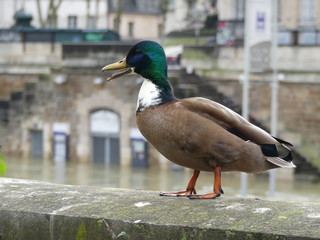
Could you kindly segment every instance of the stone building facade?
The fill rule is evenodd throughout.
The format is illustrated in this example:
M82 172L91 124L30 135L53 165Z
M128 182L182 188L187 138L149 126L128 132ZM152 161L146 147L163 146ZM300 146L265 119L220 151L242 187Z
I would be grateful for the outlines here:
M279 23L280 27L291 29L296 29L300 27L319 27L320 21L320 2L317 0L278 0L278 15ZM222 1L218 1L217 7L219 15L219 19L223 21L228 20L244 20L245 14L245 0L226 0Z
M1 119L0 133L1 135L0 142L3 152L27 158L36 157L47 159L54 159L59 147L55 145L57 134L65 135L67 143L67 158L75 161L84 162L91 161L93 157L93 142L95 136L98 143L110 138L114 139L119 151L118 164L126 165L130 163L131 157L131 144L130 140L131 132L136 129L135 118L136 97L139 89L139 83L135 77L114 81L105 86L99 83L108 76L100 71L104 65L122 58L126 53L128 45L123 50L115 52L111 50L105 52L105 56L88 67L86 59L80 59L70 55L68 58L65 51L65 58L50 62L49 53L46 61L37 61L37 51L33 51L33 63L23 64L23 57L17 61L21 61L18 68L11 64L7 65L6 72L2 71L0 78L1 89L0 93ZM111 129L103 129L99 133L99 128L92 125L94 113L100 113L103 117L95 121L107 121L109 116L116 119L110 120ZM113 130L113 125L118 125L117 131ZM19 54L26 59L28 54ZM62 51L58 46L55 51ZM28 64L33 65L28 71ZM4 46L10 49L10 44ZM51 49L50 44L46 47Z
M96 152L101 152L101 145L111 147L118 146L119 151L118 164L125 165L132 165L132 139L144 140L137 134L135 119L136 100L141 81L138 77L129 76L123 79L116 79L105 86L99 85L106 76L100 69L106 64L123 58L131 44L127 45L101 44L90 45L58 44L53 48L48 44L44 44L40 47L36 44L27 44L24 49L15 43L0 44L6 60L1 59L0 66L0 141L2 152L29 158L37 155L40 150L44 159L55 160L59 141L68 141L67 154L69 160L83 162L94 161ZM298 150L318 164L320 139L320 118L319 112L320 95L319 74L313 60L320 55L313 46L309 61L292 61L291 51L305 57L307 48L297 48L293 51L284 47L279 49L283 67L279 71L285 74L285 80L280 82L279 91L279 136L292 142ZM182 65L195 67L197 73L210 81L218 91L233 99L237 103L241 103L241 83L239 79L243 54L241 48L225 47L210 50L197 48L185 48L182 58ZM268 127L270 120L270 77L266 76L253 75L250 91L250 113ZM149 164L168 166L168 162L150 147ZM98 127L104 118L111 129ZM174 80L183 84L183 80L176 76ZM95 118L97 126L91 126ZM198 59L193 59L189 56L197 56ZM98 114L103 117L97 120ZM195 50L198 54L190 54ZM299 71L306 68L309 71Z
M18 100L16 105L12 104L12 98L10 104L8 121L2 124L1 144L4 151L18 155L21 154L28 158L33 155L32 150L32 133L39 130L42 134L42 150L44 159L52 159L54 152L53 140L54 136L54 127L57 123L66 125L68 130L64 132L69 137L69 156L72 160L83 162L88 161L91 157L91 141L92 134L90 127L90 114L98 110L108 110L120 116L119 120L121 128L119 132L119 136L122 152L123 159L128 159L130 155L130 145L129 141L130 129L135 127L134 122L134 112L137 87L134 81L127 80L125 89L122 82L114 82L106 87L95 87L93 81L96 77L100 78L102 74L75 73L77 74L66 74L67 79L65 83L59 85L54 82L55 75L48 76L38 75L21 76L1 75L1 85L7 82L16 81L18 78L23 84L23 88L15 89L15 92L22 92L23 96Z
M39 1L39 9L36 0L0 0L0 12L1 16L0 23L0 28L8 28L14 26L14 16L17 11L23 9L27 13L32 15L32 19L31 25L36 28L55 29L72 29L70 30L83 29L92 30L101 29L103 30L110 29L118 30L115 27L115 20L117 17L117 7L118 1L84 0L63 0L57 9L56 20L54 24L52 17L48 12L50 0L43 0ZM125 40L138 39L160 39L163 32L163 16L160 7L160 0L148 1L138 0L136 1L122 1L121 16L121 20L119 30L120 37ZM41 11L42 21L40 20L39 13ZM55 0L55 5L59 2Z

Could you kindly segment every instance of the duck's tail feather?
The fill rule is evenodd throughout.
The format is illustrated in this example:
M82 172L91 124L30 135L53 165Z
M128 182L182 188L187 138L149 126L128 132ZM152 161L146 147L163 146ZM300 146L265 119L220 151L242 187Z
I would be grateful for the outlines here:
M290 148L294 146L290 143L281 139L277 138L273 136L272 137L280 143Z
M285 168L294 168L296 167L291 160L290 162L289 162L278 157L267 157L267 161L268 161L277 166Z
M296 166L292 163L293 158L292 151L290 148L293 145L280 139L278 139L274 138L280 143L276 144L261 144L260 146L263 153L267 158L268 161L280 167L284 167L291 168Z

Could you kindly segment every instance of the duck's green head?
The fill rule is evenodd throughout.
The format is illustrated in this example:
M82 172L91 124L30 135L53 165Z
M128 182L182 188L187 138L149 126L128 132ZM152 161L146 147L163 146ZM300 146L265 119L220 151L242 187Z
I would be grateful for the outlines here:
M158 43L151 41L141 41L133 46L129 51L126 57L122 60L118 62L105 66L101 71L121 69L121 71L116 72L106 80L109 81L118 77L129 73L133 71L138 74L149 80L153 81L155 84L159 85L163 84L167 82L167 66L166 57L163 49Z

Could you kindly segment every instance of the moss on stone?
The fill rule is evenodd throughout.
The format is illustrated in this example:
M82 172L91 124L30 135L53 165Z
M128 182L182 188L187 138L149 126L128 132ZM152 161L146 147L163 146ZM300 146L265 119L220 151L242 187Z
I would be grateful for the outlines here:
M77 233L75 240L85 240L87 239L87 235L86 224L82 222L79 227Z

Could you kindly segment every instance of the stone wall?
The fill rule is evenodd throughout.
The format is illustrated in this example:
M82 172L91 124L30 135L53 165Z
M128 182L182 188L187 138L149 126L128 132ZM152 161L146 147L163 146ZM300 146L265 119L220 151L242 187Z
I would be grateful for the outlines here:
M105 86L98 87L93 84L93 80L98 77L105 77L103 73L95 74L71 73L65 73L68 79L64 84L58 85L54 83L53 79L55 75L46 76L45 80L39 80L40 76L30 76L29 80L26 80L23 92L22 106L17 107L11 106L9 113L9 123L2 123L1 142L3 149L7 154L12 154L23 155L29 158L31 149L29 130L42 130L44 142L44 159L51 159L53 152L53 122L66 123L70 124L70 159L81 161L89 161L91 154L91 143L89 127L89 115L92 110L99 109L108 109L117 113L121 116L121 133L120 137L121 145L121 155L124 164L128 164L130 160L130 146L129 137L131 128L135 128L135 114L136 96L139 89L134 78L130 77L125 79L114 81ZM37 79L32 88L32 93L29 93L26 86L30 85L31 79ZM2 80L7 80L6 76L2 76Z
M135 77L130 77L112 82L105 86L94 84L94 80L103 80L108 75L101 72L101 68L106 64L123 58L129 46L125 45L83 45L76 47L72 45L59 45L54 48L49 44L27 44L24 50L20 45L9 53L17 44L0 45L1 49L8 49L3 53L11 56L4 62L0 61L0 85L1 115L0 128L2 151L7 154L27 158L31 157L31 130L41 130L43 134L43 159L52 159L54 150L53 143L53 123L65 123L70 126L69 141L69 156L71 160L83 162L91 160L91 136L89 128L89 118L91 111L99 109L107 109L120 115L120 124L121 164L128 165L131 159L130 144L130 130L135 127L135 114L136 98L139 88ZM63 76L65 83L56 83L56 77ZM15 100L14 93L18 93L19 98Z
M190 65L197 69L206 71L211 69L218 69L220 74L223 74L226 70L228 73L233 72L243 71L244 63L244 53L242 47L236 47L221 46L217 47L213 46L185 46L182 58L182 62L184 66ZM316 46L282 46L277 49L278 60L278 67L281 71L298 72L296 73L307 72L320 72L319 65L317 64L320 60L320 48Z
M319 225L320 213L320 205L315 203L287 202L268 201L256 199L226 198L222 196L218 199L206 200L192 200L182 197L178 198L160 197L158 192L136 190L60 185L36 181L0 178L1 193L0 198L0 239L36 239L40 240L55 239L115 239L119 236L119 239L206 239L218 240L223 239L266 239L270 240L319 239L320 233Z
M135 105L140 83L136 82L137 78L118 79L103 87L93 84L94 79L105 78L107 74L101 73L100 69L106 64L123 58L131 44L63 45L58 45L53 48L50 44L38 46L31 44L27 44L24 49L20 46L9 44L0 46L8 58L8 62L0 61L0 101L9 108L8 112L1 112L1 117L10 118L1 122L0 128L2 151L30 157L30 130L42 129L44 136L44 157L52 160L53 150L52 124L56 122L70 123L70 158L79 161L89 161L91 152L91 146L89 128L89 115L92 110L102 108L112 110L120 115L121 123L121 148L122 164L130 164L130 129L135 127ZM320 145L320 116L318 112L320 108L320 95L319 74L315 72L296 72L303 68L303 64L310 65L308 69L315 70L316 54L318 50L311 47L300 47L296 50L281 47L282 53L289 52L285 55L280 55L282 65L290 66L295 72L285 72L287 78L279 85L279 117L278 122L279 136L289 140L304 154L319 167L320 151L318 146ZM198 48L187 48L183 56L183 64L187 66L192 65L200 75L210 79L212 84L221 92L230 97L237 103L241 103L242 87L238 79L241 72L242 56L242 48L226 48L216 49L208 47ZM270 88L267 77L252 76L252 83L250 91L250 112L268 127L270 120ZM65 76L66 82L61 84L55 83L55 78L60 75ZM298 68L294 69L293 60L288 57L293 57L294 53L302 57L296 60ZM153 154L152 160L158 159L162 163L157 154ZM307 56L307 51L311 51L309 60ZM10 48L13 53L9 58Z

